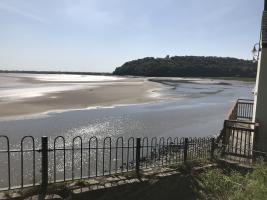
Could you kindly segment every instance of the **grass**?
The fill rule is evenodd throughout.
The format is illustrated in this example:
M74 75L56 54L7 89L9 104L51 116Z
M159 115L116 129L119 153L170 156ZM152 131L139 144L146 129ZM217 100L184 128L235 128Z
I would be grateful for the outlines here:
M204 173L200 174L198 178L201 189L199 193L202 199L213 199L224 200L228 199L237 200L267 200L267 163L257 165L253 171L248 173L244 175L244 174L238 171L225 171L222 169L213 169L209 170Z

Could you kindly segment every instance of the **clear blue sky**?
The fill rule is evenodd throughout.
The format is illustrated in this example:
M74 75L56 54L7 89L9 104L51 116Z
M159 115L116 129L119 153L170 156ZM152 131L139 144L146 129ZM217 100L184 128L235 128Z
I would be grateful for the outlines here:
M263 7L263 0L104 0L0 0L0 69L46 70L110 72L127 61L148 56L159 57L178 55L224 56L251 59L251 50L254 44L259 40L260 24Z

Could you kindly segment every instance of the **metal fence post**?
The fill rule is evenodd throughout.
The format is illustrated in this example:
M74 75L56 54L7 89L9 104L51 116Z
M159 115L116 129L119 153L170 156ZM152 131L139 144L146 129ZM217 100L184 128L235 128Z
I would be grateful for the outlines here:
M136 166L135 167L137 175L139 175L140 167L140 154L141 150L140 152L141 148L141 138L137 138L136 141Z
M42 181L41 186L43 191L46 190L48 183L48 137L44 136L41 139L42 146L41 153L41 158L42 164L41 169L42 177Z
M188 138L185 138L184 143L184 162L188 161L187 160L188 150Z
M215 144L215 138L213 138L215 137L211 138L211 156L210 154L212 160L214 158Z

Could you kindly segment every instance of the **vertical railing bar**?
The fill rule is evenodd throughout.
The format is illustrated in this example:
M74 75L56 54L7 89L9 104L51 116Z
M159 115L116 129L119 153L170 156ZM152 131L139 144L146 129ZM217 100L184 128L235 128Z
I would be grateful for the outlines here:
M236 155L238 150L238 146L239 134L240 130L236 129L235 131L236 135L235 149L235 151Z
M199 152L198 144L198 140L195 136L194 141L194 154L193 158L197 160L198 158L198 150Z
M112 157L111 159L112 155L112 149L111 145L112 147L111 137L110 139L109 152L109 176L111 173L111 167Z
M250 112L250 106L247 102L246 109L246 113L247 111L246 117L249 118Z
M248 132L246 130L245 137L245 141L244 150L244 154L247 155L247 136Z
M83 142L81 137L81 145L80 149L81 147L80 152L80 158L81 156L80 161L80 179L84 178L83 177Z
M103 165L103 176L105 173L105 156L106 142L107 138L109 141L109 176L111 173L111 138L109 137L105 137L103 141L103 161L102 159Z
M203 138L205 139L201 139L202 145L202 149L203 153L202 154L202 158L207 158L208 153L211 152L212 154L211 150L210 145L212 141L210 141L210 138Z
M98 177L98 149L99 151L98 144L98 140L96 137L96 156L95 169L95 176Z
M242 112L242 118L244 118L244 110L245 112L244 108L244 104L241 104Z
M146 162L145 160L146 164L145 166L147 169L148 165L148 159L149 155L148 151L149 153L149 149L148 145L149 147L148 142L148 137L147 139L146 142L147 140L146 145Z
M124 160L124 154L123 156L124 146L123 139L122 137L122 141L121 152L121 172L123 172L124 166L123 168L124 164L123 162Z
M191 138L190 143L189 141L189 146L188 151L189 149L189 155L190 155L188 159L190 160L194 160L195 156L196 146L195 142L195 138Z
M117 158L118 152L116 151L118 151L117 147L118 149L117 145L119 144L117 144L118 140L118 137L116 141L115 152L115 173L117 173L117 160L118 156Z
M36 170L35 167L36 169L35 164L36 160L35 159L35 150L36 150L35 146L35 142L34 138L32 138L33 140L33 147L32 145L33 151L33 186L35 186L35 179L36 181L35 176L35 172Z
M212 151L211 146L211 139L208 137L203 137L205 138L200 138L200 143L201 149L200 154L201 152L200 158L202 159L206 159L211 157L212 152L211 149Z
M230 128L228 127L225 128L227 135L227 139L226 137L227 141L224 141L227 143L224 145L228 145L227 148L227 152L230 152L230 148L231 140L230 142L231 138L231 135L232 133Z
M98 161L98 140L96 136L91 137L89 138L88 147L88 177L91 177L91 151L92 149L91 144L93 139L95 142L95 148L92 148L96 150L95 159L95 176L97 176L98 167L97 169Z
M10 162L10 144L9 139L8 137L4 135L0 135L0 138L5 138L7 147L8 164L7 168L8 166L8 189L11 189L11 176L10 167L11 169Z
M207 156L206 157L208 149L203 147L207 146L206 145L207 141L207 137L203 137L205 138L198 138L197 141L197 153L198 151L197 156L197 158L200 159L206 158Z
M195 150L195 138L190 138L189 143L189 149L188 147L189 153L189 160L194 160Z
M136 141L136 157L135 161L136 159L136 163L135 167L137 176L139 176L140 166L140 152L141 148L140 150L141 146L141 138L137 138Z
M215 145L215 139L213 136L211 139L211 159L215 158L214 157Z
M235 152L234 151L234 131L235 130L231 129L232 138L231 145L231 153Z
M104 177L105 173L105 141L106 137L103 142L103 146L102 155L102 174Z
M240 105L241 114L241 118L243 118L243 108L242 104L238 104Z
M64 182L66 179L65 175L66 173L65 166L66 166L65 153L66 148L65 147L65 138L62 136L57 136L54 140L53 148L54 162L54 183L57 182L56 173L57 173L56 170L56 153L57 149L56 148L57 140L61 138L63 143L63 178Z
M142 139L141 148L141 158L145 157L144 156L144 147L143 149L144 143L144 138Z
M72 142L72 180L74 180L74 142Z
M63 178L65 182L66 180L66 144L65 139L66 138L62 137L64 139L63 143L64 141L63 146Z
M136 150L135 152L136 148L135 139L134 137L132 140L132 156L133 162L132 160L133 165L132 163L133 166L132 166L134 169L134 162L135 164L134 160L135 162L135 156Z
M89 179L91 175L91 144L90 143L91 137L88 142L88 175Z
M10 170L11 172L10 167L11 169L10 162L10 146L9 139L6 135L7 143L8 157L8 189L11 189L11 173Z
M127 143L127 149L126 164L126 171L129 171L129 162L133 164L134 162L135 157L134 159L135 144L135 139L133 137L129 137L131 138L128 138ZM130 155L130 148L132 149L132 153L133 153L132 157L132 161L131 162L129 161ZM132 143L132 147L131 148L130 143Z
M184 146L184 138L183 137L179 139L179 162L182 162L182 157Z
M163 137L160 138L160 143L158 144L162 144L159 146L161 146L159 150L161 163L162 167L164 164L164 155L163 157L164 153L165 141Z
M251 131L249 131L249 157L251 153Z
M174 147L173 152L174 150L173 154L175 158L174 160L176 160L173 162L177 163L177 151L178 147L177 140L177 136L176 138L175 136L174 140L173 144L174 142Z
M209 138L207 140L208 145L207 143L205 146L206 149L207 147L207 154L210 158L214 158L215 146L215 138L213 137ZM209 153L212 155L208 155Z
M195 159L197 160L200 158L198 158L200 151L198 138L195 138Z
M150 156L151 154L151 158L152 164L151 162L152 166L154 162L155 165L156 163L157 150L156 152L157 144L157 138L153 137L152 139L151 137L151 143L150 141L151 146L150 150L151 150ZM153 146L153 141L155 141L155 146Z
M200 140L200 143L201 149L200 156L201 158L205 158L205 150L206 148L205 141L202 137ZM204 150L203 151L203 149L204 149Z
M196 155L198 159L202 159L203 157L204 155L205 157L205 150L203 150L203 144L205 143L205 139L201 138L198 138L197 141L197 154Z
M203 148L207 149L208 148L206 142L206 138L203 138L202 141L203 145L202 143L203 147ZM207 150L203 152L203 156L201 157L206 158L207 154L206 151L207 153Z
M56 149L55 145L56 141L57 138L54 139L53 152L53 162L54 176L54 184L56 181Z
M184 146L183 144L184 148L184 157L183 161L186 162L187 161L188 147L188 138L185 138L184 141Z
M23 176L24 170L23 155L23 138L21 141L21 188L23 188L24 184Z
M128 173L129 169L129 138L128 141L127 150L126 163L126 170Z
M169 163L168 161L169 165L170 165L172 161L173 157L172 159L172 150L173 146L172 142L173 144L172 139L173 138L169 137L170 138L169 147Z
M240 150L239 152L242 156L243 152L242 154L243 148L243 136L244 132L242 130L241 134L240 139L239 151Z
M31 136L24 136L21 140L21 150L20 148L21 154L21 188L25 187L24 186L24 157L23 153L24 153L23 143L26 138L30 138L32 142L33 158L33 185L35 185L35 142L33 137Z
M248 108L249 110L248 104L246 104L246 118L248 118Z
M73 138L72 143L72 180L74 180L75 176L75 171L74 167L75 168L74 164L75 148L75 140L78 139L80 140L80 148L77 149L80 149L80 158L81 156L80 161L80 179L82 179L82 156L83 158L82 151L83 153L82 145L83 141L81 137L82 136L77 136Z
M45 196L46 191L48 183L48 137L44 136L41 139L41 157L42 166L41 167L42 178L41 189L42 190L41 192L42 196Z

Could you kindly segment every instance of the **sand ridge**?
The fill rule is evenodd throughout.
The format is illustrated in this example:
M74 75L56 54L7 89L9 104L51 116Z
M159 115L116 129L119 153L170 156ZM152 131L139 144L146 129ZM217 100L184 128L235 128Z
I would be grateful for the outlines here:
M23 74L23 76L14 74L0 74L0 80L6 80L1 82L0 95L0 119L15 117L20 117L57 110L64 110L79 109L98 106L108 106L128 104L137 104L151 102L159 100L158 95L152 95L153 92L160 90L164 87L162 84L148 81L146 78L127 78L109 81L87 82L68 82L64 81L59 83L54 81L50 82L33 78L33 75L28 76ZM81 85L81 88L77 87L79 89L72 89L60 91L55 91L44 93L42 95L24 98L22 93L22 98L18 100L1 98L1 88L7 89L10 85L14 84L14 79L17 85L24 84L24 88L32 88L38 91L38 86L51 86L60 84L62 86L77 86Z

